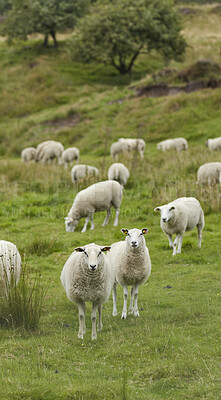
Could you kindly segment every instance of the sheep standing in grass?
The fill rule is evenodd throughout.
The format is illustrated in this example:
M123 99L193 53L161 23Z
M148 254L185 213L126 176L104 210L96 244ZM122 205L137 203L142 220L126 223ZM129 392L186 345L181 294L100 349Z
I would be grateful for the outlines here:
M92 340L97 339L96 326L96 315L98 309L98 331L102 330L102 304L108 300L114 283L114 271L104 252L109 251L111 247L102 247L93 243L84 246L76 248L67 261L64 266L61 275L61 281L69 300L77 304L79 312L79 327L78 338L82 339L86 331L85 321L86 301L92 302L92 312L91 316L92 324Z
M189 231L197 227L198 235L198 247L201 248L202 232L204 225L204 214L200 204L198 200L192 197L184 197L176 199L172 202L165 205L159 206L154 209L154 211L161 211L161 219L160 223L163 231L167 236L169 241L169 246L173 248L173 255L176 255L176 253L181 253L182 241L183 236L184 232ZM174 234L176 234L176 237L173 243L172 236Z
M38 157L38 161L40 161L43 163L51 163L52 160L57 160L60 165L61 161L61 156L64 149L63 145L59 142L51 142L53 143L48 143L48 144L44 146L40 153Z
M143 139L137 138L139 139L123 138L119 138L118 140L119 142L123 142L128 144L130 148L130 150L138 150L142 159L144 157L145 141Z
M115 272L116 280L113 289L113 316L117 315L116 299L117 299L116 283L119 283L123 287L124 293L124 303L121 318L126 320L127 312L128 286L131 286L131 292L129 314L133 314L135 317L139 317L138 304L138 287L147 280L151 272L151 262L148 249L146 246L145 240L143 235L147 233L148 229L145 228L141 230L135 228L130 230L126 229L120 229L126 236L125 241L118 242L111 245L111 250L110 254L111 262Z
M186 139L184 138L175 138L173 139L169 139L162 141L161 142L157 144L157 149L160 150L165 151L169 150L174 149L178 151L187 150L188 148L188 144Z
M111 165L108 171L108 179L111 180L115 180L117 181L124 187L127 182L129 178L130 174L128 170L124 164L120 163L115 163Z
M118 160L118 158L119 154L123 153L124 154L129 153L131 150L131 148L127 142L123 141L113 142L110 148L110 153L112 158L116 161Z
M66 149L62 152L61 159L61 164L62 162L65 166L66 169L68 166L69 165L67 164L72 165L73 161L78 161L79 159L80 153L78 148L75 147L71 147Z
M0 295L7 295L7 290L12 281L15 284L17 284L19 280L22 266L21 257L17 248L13 243L4 240L0 240Z
M206 141L206 146L210 149L208 150L215 151L221 150L221 137L217 137L219 138L209 139Z
M84 178L88 176L98 176L99 174L99 170L95 167L88 165L80 164L74 166L71 171L71 178L73 183L76 184L79 180Z
M221 162L212 162L210 163L206 163L200 166L197 172L197 184L205 184L212 185L218 183L220 183L221 185Z
M43 142L42 142L39 144L38 145L36 148L36 161L40 161L40 160L42 156L42 152L44 148L45 147L49 144L54 143L56 142L53 140L48 140Z
M85 232L88 224L89 220L91 220L91 230L94 229L93 214L98 211L102 211L107 210L107 214L102 226L106 226L108 222L109 218L111 214L111 209L112 205L116 210L116 214L114 222L114 226L117 226L121 203L123 195L123 191L122 187L118 182L109 180L97 183L96 183L81 191L77 194L68 215L65 219L66 231L69 232L74 232L76 226L81 218L85 217L85 223L83 228L81 232Z
M24 162L26 162L35 161L36 157L36 149L33 147L30 147L23 149L21 153L21 157Z

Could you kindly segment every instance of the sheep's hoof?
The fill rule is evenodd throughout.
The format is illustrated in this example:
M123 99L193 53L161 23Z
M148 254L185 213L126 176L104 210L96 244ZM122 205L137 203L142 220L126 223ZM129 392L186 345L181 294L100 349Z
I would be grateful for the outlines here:
M92 334L92 340L96 340L97 338L97 334Z
M103 324L97 326L97 331L101 331L103 328Z
M117 311L114 311L112 314L112 316L117 316Z
M78 338L83 339L83 333L78 332Z
M140 317L139 311L135 311L134 314L135 317Z
M127 316L126 313L122 313L121 319L126 319Z
M128 314L131 315L129 314L133 314L133 309L129 309L129 310Z

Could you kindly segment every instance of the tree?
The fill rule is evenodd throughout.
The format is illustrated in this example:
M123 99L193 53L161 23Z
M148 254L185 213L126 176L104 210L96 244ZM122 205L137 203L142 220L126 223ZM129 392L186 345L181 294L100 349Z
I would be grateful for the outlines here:
M69 29L73 29L77 19L82 16L89 5L89 0L21 0L12 0L12 9L9 11L8 16L4 24L4 33L8 36L10 40L17 38L26 39L28 34L35 33L40 33L44 35L44 46L48 46L48 38L50 34L53 39L55 48L57 46L56 33L59 32L63 32Z
M167 61L171 59L178 59L184 53L186 46L185 40L180 33L180 28L179 17L173 7L173 2L169 0L114 0L110 1L99 1L91 8L90 13L80 20L74 33L70 41L70 50L76 58L84 62L96 61L113 65L121 74L125 74L131 71L135 61L141 52L149 52L154 49L160 53Z

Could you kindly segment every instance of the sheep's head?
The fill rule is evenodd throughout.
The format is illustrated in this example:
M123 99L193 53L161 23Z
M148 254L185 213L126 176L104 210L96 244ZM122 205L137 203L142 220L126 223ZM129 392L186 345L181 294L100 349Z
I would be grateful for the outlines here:
M123 228L121 230L126 236L126 240L128 245L132 248L136 248L143 244L145 241L143 237L148 231L148 229L147 228L139 229L134 228L130 230Z
M65 217L65 220L66 232L74 232L75 228L78 223L79 220L68 216L69 217Z
M153 210L156 212L161 212L161 219L162 223L164 223L168 222L172 218L174 214L175 206L171 204L167 204L169 205L165 205L157 207Z
M92 243L82 247L75 248L75 251L83 253L84 258L88 266L89 270L93 272L97 271L97 270L102 263L104 259L104 255L103 253L107 251L110 251L111 247L109 246L102 247Z

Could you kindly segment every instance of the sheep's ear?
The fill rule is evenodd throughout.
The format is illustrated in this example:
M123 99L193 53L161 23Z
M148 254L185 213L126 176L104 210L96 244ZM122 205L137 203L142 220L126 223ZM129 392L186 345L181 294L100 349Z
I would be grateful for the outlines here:
M122 227L121 232L126 235L128 234L128 229L124 228L123 229Z
M64 217L65 221L73 222L73 218L69 217L65 217L65 219Z
M101 247L101 251L106 252L106 251L110 251L111 247L112 246L106 246L102 248Z
M148 230L148 228L143 228L141 231L141 233L144 234L142 235L147 234Z
M170 211L175 209L175 206L171 206L169 210Z
M161 207L157 207L153 210L156 212L161 211Z
M74 251L79 252L85 252L85 249L81 247L79 247L74 249L76 250Z

